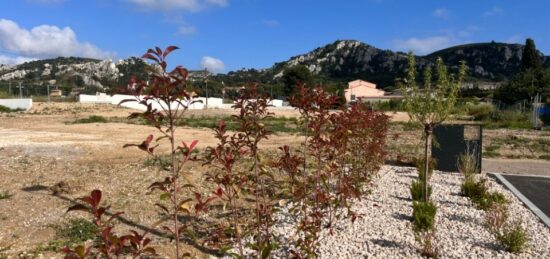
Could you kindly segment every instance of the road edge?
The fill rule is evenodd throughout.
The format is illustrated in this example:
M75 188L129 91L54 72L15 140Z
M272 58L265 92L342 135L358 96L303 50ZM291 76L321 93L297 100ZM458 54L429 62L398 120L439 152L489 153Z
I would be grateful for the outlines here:
M509 190L529 208L549 229L550 227L550 218L546 215L535 205L526 197L518 190L507 180L503 177L501 173L488 173L488 175L490 175L494 176L497 180L499 182L502 184Z

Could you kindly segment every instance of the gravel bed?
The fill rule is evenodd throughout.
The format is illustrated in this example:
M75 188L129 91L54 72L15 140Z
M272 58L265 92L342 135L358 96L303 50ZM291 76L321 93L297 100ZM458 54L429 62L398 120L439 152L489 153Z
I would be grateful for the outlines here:
M411 181L417 178L416 168L384 166L380 171L372 194L357 202L353 209L363 215L352 224L348 219L335 223L335 232L332 236L325 232L321 234L321 244L319 250L320 258L420 258L415 241L411 223L412 207L409 188ZM441 257L446 258L550 258L550 230L509 191L489 177L487 182L491 190L501 192L509 200L510 220L519 220L527 230L529 242L528 247L523 253L517 255L506 252L496 241L494 237L483 227L484 211L477 209L467 198L460 195L461 175L457 173L448 173L436 172L432 178L433 193L432 197L438 207L436 223L437 232L436 237ZM272 229L283 247L274 253L276 258L288 258L289 243L295 238L292 219L284 208L275 217L278 222Z

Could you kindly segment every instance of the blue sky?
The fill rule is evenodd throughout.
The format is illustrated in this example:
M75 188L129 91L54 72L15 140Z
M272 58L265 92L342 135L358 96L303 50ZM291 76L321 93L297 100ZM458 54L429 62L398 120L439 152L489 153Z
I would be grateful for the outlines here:
M62 56L122 59L134 55L142 55L149 47L175 45L182 48L171 56L170 63L182 65L191 69L206 67L217 72L226 72L242 68L264 68L295 55L301 54L339 39L356 39L382 49L406 51L412 49L419 54L426 54L439 49L463 43L489 41L523 43L526 37L533 37L539 50L550 56L550 21L548 14L550 3L546 0L519 1L513 0L410 1L404 0L164 0L3 0L0 10L0 63L16 64L26 60Z

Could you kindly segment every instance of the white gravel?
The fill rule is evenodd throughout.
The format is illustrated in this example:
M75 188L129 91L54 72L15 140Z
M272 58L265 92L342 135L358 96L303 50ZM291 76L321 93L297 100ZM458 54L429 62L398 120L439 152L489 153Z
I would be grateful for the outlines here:
M364 215L353 223L348 220L343 220L336 223L336 231L332 236L325 232L321 234L320 258L420 258L411 225L412 205L409 188L411 182L417 175L415 168L384 166L380 171L372 194L354 204L354 210ZM436 172L432 178L433 193L432 198L438 206L436 226L437 230L437 243L440 248L440 255L444 258L550 258L550 230L510 192L491 178L487 179L490 189L503 193L510 202L510 220L520 220L527 230L529 241L528 248L522 253L517 255L506 252L498 244L494 238L483 226L484 212L478 209L466 198L459 195L462 178L461 174ZM288 258L288 246L294 235L291 219L284 208L275 216L279 223L275 224L273 231L277 236L282 248L274 254L280 258Z

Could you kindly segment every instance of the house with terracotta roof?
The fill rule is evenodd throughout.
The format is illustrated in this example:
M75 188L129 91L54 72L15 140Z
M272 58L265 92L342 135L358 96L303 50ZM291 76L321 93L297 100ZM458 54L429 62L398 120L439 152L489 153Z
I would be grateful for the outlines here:
M377 99L384 98L386 92L380 89L376 89L376 84L369 82L361 80L356 80L348 82L348 87L345 91L345 97L347 102L352 102L356 101L360 98L364 100L371 99Z

